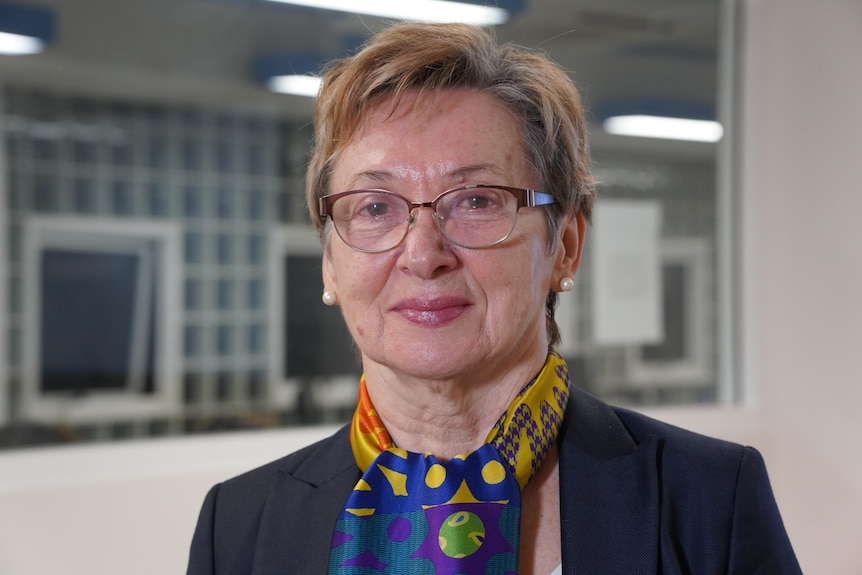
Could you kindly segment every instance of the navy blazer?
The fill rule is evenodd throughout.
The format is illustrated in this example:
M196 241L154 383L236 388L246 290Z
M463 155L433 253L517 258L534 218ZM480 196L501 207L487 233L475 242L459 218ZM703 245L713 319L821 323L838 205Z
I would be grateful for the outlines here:
M779 575L801 573L776 505L762 458L756 450L689 432L627 410L612 407L578 389L572 389L560 435L561 544L564 575L693 574ZM337 517L361 474L353 459L346 426L332 436L286 457L213 487L205 499L191 547L188 575L322 575L327 571L331 535Z

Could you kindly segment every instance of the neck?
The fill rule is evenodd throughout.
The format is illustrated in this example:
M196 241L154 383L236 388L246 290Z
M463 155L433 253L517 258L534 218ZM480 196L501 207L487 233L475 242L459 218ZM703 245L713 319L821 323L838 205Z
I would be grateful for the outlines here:
M488 434L501 415L527 383L538 374L545 362L547 350L540 352L527 354L492 374L473 373L460 377L443 380L433 380L416 377L390 369L378 364L364 362L367 390L376 410L395 444L400 448L417 453L431 452L441 459L449 459L457 455L473 451L484 443Z

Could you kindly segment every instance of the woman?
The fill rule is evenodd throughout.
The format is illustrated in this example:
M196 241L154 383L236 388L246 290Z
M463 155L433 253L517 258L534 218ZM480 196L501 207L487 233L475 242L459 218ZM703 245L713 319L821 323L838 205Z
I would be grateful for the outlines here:
M560 340L553 315L558 293L572 289L594 196L581 105L569 77L544 57L510 47L498 47L486 32L469 26L401 24L379 33L360 53L329 67L315 107L315 147L308 173L308 204L323 241L324 304L339 305L362 359L359 406L351 424L330 438L214 488L205 501L192 546L189 573L392 573L547 574L566 573L799 573L772 495L762 460L755 450L698 436L604 404L569 385L565 364L552 348Z

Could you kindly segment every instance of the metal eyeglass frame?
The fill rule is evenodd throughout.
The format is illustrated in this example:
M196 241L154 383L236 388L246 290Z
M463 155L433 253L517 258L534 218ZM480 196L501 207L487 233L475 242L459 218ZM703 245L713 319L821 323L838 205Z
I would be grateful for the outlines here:
M490 184L474 184L450 189L443 192L430 202L414 202L397 193L381 189L360 189L331 194L321 197L318 202L319 216L322 220L329 218L333 222L336 232L344 243L356 251L367 253L382 253L393 249L402 243L406 237L414 217L413 213L415 209L426 207L432 209L435 223L442 236L450 243L468 249L483 249L493 247L507 240L514 230L517 220L517 212L524 207L534 207L555 204L556 200L552 195L532 189ZM443 197L453 193L472 189L498 189L511 193L517 200L516 216L511 229L504 237L489 244L480 246L468 246L452 240L447 234L438 218L437 205ZM393 246L383 249L365 249L354 246L343 237L332 217L332 209L336 201L343 197L356 194L369 192L384 194L401 199L409 206L408 215L408 224L405 228L403 236Z

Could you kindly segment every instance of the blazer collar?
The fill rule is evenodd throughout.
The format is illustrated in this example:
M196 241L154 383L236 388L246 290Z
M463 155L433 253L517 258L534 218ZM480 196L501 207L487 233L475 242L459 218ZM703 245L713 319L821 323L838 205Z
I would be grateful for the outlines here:
M349 425L344 425L336 433L317 445L315 451L305 458L303 462L291 473L292 479L305 483L313 487L320 487L335 477L350 471L358 473L351 447L349 441Z
M577 388L572 388L561 433L560 449L561 521L563 570L564 575L603 573L653 573L658 565L659 492L658 469L658 440L654 437L637 444L611 407Z

